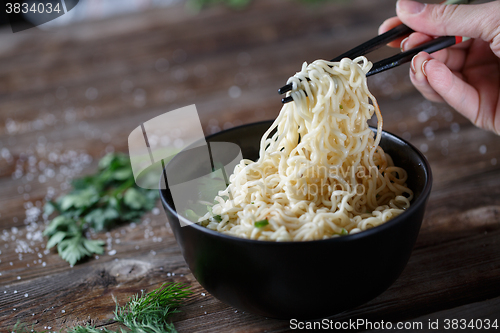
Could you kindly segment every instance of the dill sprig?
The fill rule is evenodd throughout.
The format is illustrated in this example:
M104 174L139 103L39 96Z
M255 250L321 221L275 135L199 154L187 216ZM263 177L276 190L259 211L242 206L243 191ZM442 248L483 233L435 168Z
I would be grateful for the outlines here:
M167 317L174 313L181 312L177 309L180 305L182 300L193 294L185 286L179 283L173 284L164 284L159 288L145 295L134 295L124 307L119 307L118 302L114 313L116 321L121 323L127 327L133 332L155 333L176 332L174 325L166 321Z
M173 323L167 323L168 318L171 314L180 312L178 308L184 300L192 294L186 285L179 283L164 283L162 286L146 294L143 291L140 296L136 294L129 299L125 306L121 307L115 299L116 307L114 314L114 320L124 325L127 328L121 328L117 331L113 331L106 328L98 328L89 325L85 326L76 326L71 328L66 331L68 333L175 333L177 332ZM11 331L13 333L36 333L37 331L28 329L25 325L18 322ZM46 331L37 333L45 333Z

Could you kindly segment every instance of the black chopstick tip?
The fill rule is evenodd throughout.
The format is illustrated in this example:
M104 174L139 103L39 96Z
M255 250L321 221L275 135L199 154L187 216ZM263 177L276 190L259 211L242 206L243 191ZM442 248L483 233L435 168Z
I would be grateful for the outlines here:
M287 96L289 97L286 97L282 99L282 103L285 104L293 101L293 98L291 96Z
M278 93L281 94L283 94L287 92L292 90L293 87L292 84L288 84L278 89Z

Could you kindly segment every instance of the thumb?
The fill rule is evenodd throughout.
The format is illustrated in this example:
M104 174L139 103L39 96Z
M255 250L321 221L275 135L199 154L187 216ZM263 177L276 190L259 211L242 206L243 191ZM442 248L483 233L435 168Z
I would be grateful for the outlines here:
M500 1L495 1L483 4L475 5L437 5L427 4L406 0L398 0L396 7L397 14L403 23L416 31L435 36L461 36L475 38L479 38L489 43L493 43L500 44Z

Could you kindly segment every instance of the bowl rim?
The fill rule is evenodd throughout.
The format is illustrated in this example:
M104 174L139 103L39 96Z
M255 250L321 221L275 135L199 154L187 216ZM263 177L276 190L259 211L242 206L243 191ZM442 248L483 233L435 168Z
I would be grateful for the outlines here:
M251 244L257 244L266 245L275 244L275 246L285 246L291 244L304 244L334 242L340 242L353 241L365 238L388 229L397 224L404 223L405 216L409 215L418 209L422 204L424 205L430 194L433 181L431 167L424 154L419 151L414 145L396 135L386 131L382 130L382 134L409 146L411 149L423 162L422 166L426 175L425 180L425 184L419 197L411 204L409 208L399 215L380 225L354 234L350 234L339 237L333 237L325 239L300 241L273 241L248 239L230 235L215 231L199 225L178 214L176 210L171 207L166 200L163 194L163 190L159 187L160 196L163 206L167 208L177 219L181 219L187 223L181 228L193 228L203 233L224 239L228 241L238 241ZM206 136L205 139L207 142L214 137L224 133L240 130L244 128L258 125L262 125L266 123L272 124L274 120L261 121L245 124L228 129ZM373 126L369 126L371 130L376 133L377 129Z

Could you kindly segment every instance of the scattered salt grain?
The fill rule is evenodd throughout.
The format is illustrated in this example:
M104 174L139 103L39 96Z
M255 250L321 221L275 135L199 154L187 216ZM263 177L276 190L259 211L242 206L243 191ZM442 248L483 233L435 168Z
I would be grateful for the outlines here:
M160 72L164 72L168 70L169 66L169 63L167 59L163 58L160 58L156 60L155 65L156 70Z
M411 140L411 133L409 132L404 132L402 135L403 139L407 140L407 141Z
M25 297L27 298L29 295L28 293L25 293L24 296Z
M232 98L235 99L241 96L241 88L240 88L237 86L231 86L228 91L228 95Z
M487 147L485 145L481 145L479 148L479 152L482 154L485 154L487 151Z
M108 252L108 255L112 255L111 256L116 254L116 250L112 250Z
M97 89L93 87L89 87L86 91L85 95L87 99L91 100L95 100L98 96L98 91Z
M450 126L451 131L454 133L458 133L460 130L460 125L457 123L452 123Z
M249 64L251 60L251 55L246 52L242 52L238 54L237 59L237 63L241 66L245 66L249 65Z
M205 293L201 293L202 296L206 296L206 294Z
M422 123L426 122L429 118L428 114L425 112L423 111L419 113L417 117L418 121Z

